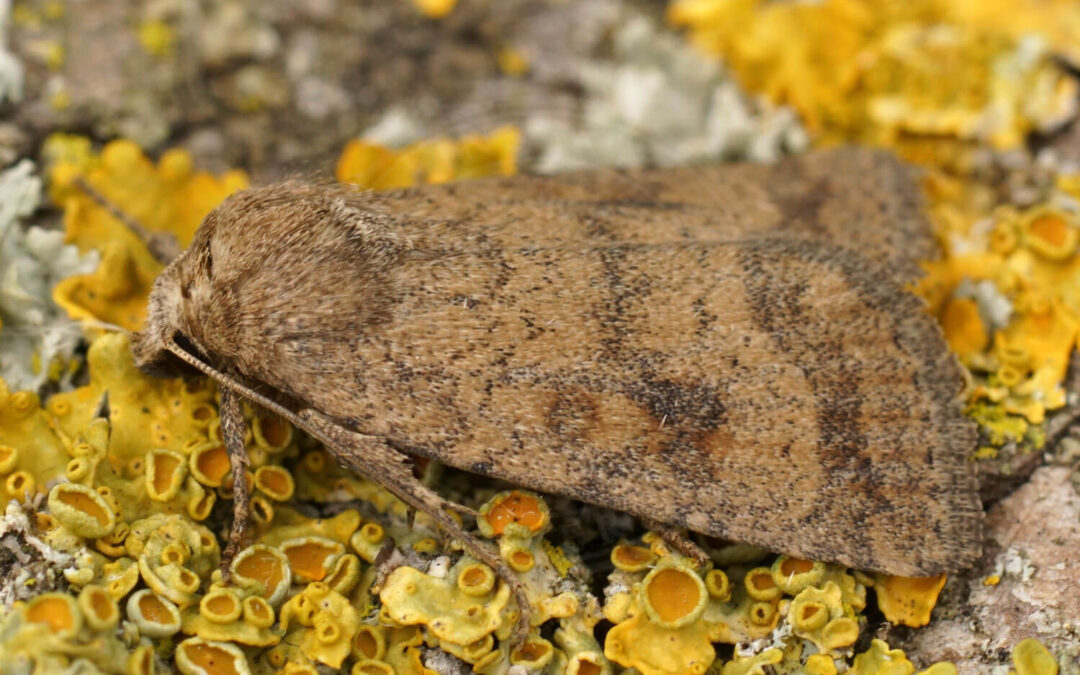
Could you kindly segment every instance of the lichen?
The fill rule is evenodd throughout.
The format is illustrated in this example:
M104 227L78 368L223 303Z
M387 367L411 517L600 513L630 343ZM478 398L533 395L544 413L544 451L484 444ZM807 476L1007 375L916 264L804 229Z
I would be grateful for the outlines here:
M950 3L922 0L897 5L885 2L766 3L755 0L678 0L668 7L669 22L689 29L691 40L708 51L722 55L747 89L764 94L774 101L794 105L811 131L827 140L842 139L920 149L919 137L932 139L943 149L951 143L979 142L998 148L1016 148L1032 130L1049 128L1074 113L1076 85L1055 61L1048 42L1016 29L1029 9L1046 21L1054 12L1036 10L1038 3L1024 2L1025 9L998 7L996 15L977 0ZM1056 42L1056 46L1074 46L1075 34Z
M874 585L879 607L888 621L912 627L926 626L930 621L931 613L946 582L946 575L923 578L908 578L891 575L878 574Z
M49 379L67 385L78 362L72 359L82 336L79 327L51 302L52 288L67 277L89 273L97 266L98 255L94 251L81 256L75 247L64 245L62 233L25 224L39 206L42 179L35 175L33 162L24 160L0 174L0 375L12 388L36 391Z
M102 263L96 272L68 277L54 292L57 303L75 318L94 318L135 330L141 327L150 286L162 267L139 237L100 206L74 183L80 176L107 200L148 230L173 235L180 246L187 246L204 216L228 194L248 185L244 172L232 171L218 177L194 170L191 157L183 150L166 151L155 165L131 141L119 140L108 143L98 155L88 152L84 142L59 134L47 140L44 153L56 159L49 169L51 198L63 207L66 239L81 251L102 250Z
M1057 675L1059 667L1057 662L1049 651L1037 640L1033 638L1027 638L1016 645L1012 652L1012 659L1017 675Z

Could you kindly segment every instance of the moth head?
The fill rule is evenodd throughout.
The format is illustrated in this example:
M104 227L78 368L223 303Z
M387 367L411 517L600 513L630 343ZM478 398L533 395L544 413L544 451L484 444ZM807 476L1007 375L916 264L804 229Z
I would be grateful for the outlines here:
M201 355L197 331L200 324L197 319L200 304L207 301L210 293L210 276L209 236L213 228L215 214L211 213L204 221L191 246L173 261L157 276L148 301L148 315L142 330L132 335L131 349L136 366L145 372L164 377L174 377L196 374L195 370L178 358L170 351L170 347L177 346L197 356Z

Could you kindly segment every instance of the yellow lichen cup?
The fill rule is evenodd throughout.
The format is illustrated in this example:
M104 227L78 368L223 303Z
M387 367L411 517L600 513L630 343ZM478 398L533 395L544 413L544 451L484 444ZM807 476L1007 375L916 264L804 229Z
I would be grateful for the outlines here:
M181 617L178 608L168 599L155 593L149 589L143 589L131 595L126 603L126 610L127 618L135 624L142 635L152 638L165 638L176 634L181 629Z
M115 526L116 522L115 514L101 494L88 486L66 483L55 486L50 492L48 499L49 510L59 523L75 535L86 538L98 538L109 534Z
M196 521L201 521L206 519L210 514L217 499L217 495L214 491L205 489L203 486L193 479L189 479L188 484L190 488L188 500L186 504L186 511L191 518Z
M267 465L259 468L255 473L255 487L272 499L279 502L287 501L293 496L295 489L295 484L291 473L284 468L276 465Z
M260 495L253 495L250 500L250 511L254 522L264 526L270 525L274 518L275 511L271 501Z
M251 596L244 598L242 604L243 609L242 612L244 621L258 628L268 628L275 623L275 613L273 608L264 598L257 596Z
M243 652L233 644L221 642L214 642L195 637L183 641L176 647L175 656L176 665L183 675L250 675L250 669Z
M293 428L289 423L274 415L259 416L254 419L252 426L254 440L257 445L271 452L277 452L288 446L293 438Z
M92 584L84 587L78 597L78 604L85 622L95 631L106 631L114 629L119 621L120 614L116 601L103 587Z
M1024 220L1022 226L1025 244L1037 253L1050 260L1061 261L1070 257L1076 249L1080 235L1072 216L1058 209L1050 208L1039 208L1030 213Z
M395 675L397 671L389 664L381 661L371 660L361 660L354 664L350 672L351 675Z
M641 583L639 596L650 619L664 628L678 628L697 620L703 613L707 604L708 592L700 576L686 565L672 562L660 565L651 571Z
M770 568L758 567L747 572L744 578L744 586L749 596L756 601L765 602L769 602L778 598L781 594L782 590L775 582Z
M152 644L142 644L135 648L127 660L127 675L154 675L155 671L154 660L154 649Z
M824 563L809 561L797 558L780 555L771 567L773 581L783 592L792 595L797 595L804 588L818 584L827 572Z
M281 543L278 548L287 558L294 575L302 580L311 581L321 581L329 575L338 557L345 552L344 546L337 542L323 537L311 536L291 539Z
M512 665L521 666L531 672L540 671L547 667L554 657L554 648L550 642L542 638L532 638L511 652L510 661Z
M596 652L580 652L570 658L566 670L566 675L600 675L605 672L606 661L600 653Z
M205 486L215 488L222 486L231 469L227 451L224 445L217 441L209 441L196 446L188 457L189 470L199 483Z
M30 623L42 623L48 625L51 632L59 637L64 638L76 635L82 627L82 615L74 598L63 592L49 592L35 597L26 603L22 609L22 615L24 620Z
M187 458L179 452L166 449L153 449L146 454L145 461L145 478L147 494L151 499L161 502L171 501L179 492L187 475Z
M813 632L825 626L829 619L829 612L827 607L823 603L815 601L807 601L792 607L792 614L791 619L793 627L798 631L803 632Z
M213 623L224 624L232 623L241 617L243 610L242 602L235 592L222 588L215 588L201 598L199 605L199 611L202 616Z
M705 584L710 596L717 600L724 602L728 601L731 596L731 584L727 575L724 571L717 569L713 569L708 572L705 577Z
M386 654L386 636L384 630L381 626L361 625L355 634L352 641L351 650L354 657L359 660L381 660Z
M766 626L770 624L777 615L777 606L773 602L763 601L759 601L751 604L748 612L751 623L761 626Z
M457 579L457 586L465 594L476 597L485 595L491 591L495 585L496 575L487 565L480 563L472 563L463 567Z
M11 446L5 445L0 445L0 474L7 474L14 470L18 465L19 457L19 453L17 449Z
M512 490L497 494L479 509L477 520L477 526L483 536L492 537L504 534L515 537L531 537L541 533L550 525L550 513L546 504L538 495L522 490Z
M617 569L631 573L643 571L653 564L657 556L648 548L624 543L620 543L612 549L610 557L612 563Z
M510 568L517 572L522 573L530 571L535 565L536 560L534 554L528 549L522 546L515 545L510 547L502 553Z
M348 595L360 580L361 567L359 558L353 554L345 554L338 559L325 581L330 588L343 595Z
M230 567L234 578L241 587L255 591L271 605L276 607L285 598L292 581L292 570L287 557L275 548L261 544L257 544L246 548L239 552Z
M33 475L27 471L23 470L18 470L9 474L4 482L4 487L10 498L20 502L26 500L37 491L37 482Z

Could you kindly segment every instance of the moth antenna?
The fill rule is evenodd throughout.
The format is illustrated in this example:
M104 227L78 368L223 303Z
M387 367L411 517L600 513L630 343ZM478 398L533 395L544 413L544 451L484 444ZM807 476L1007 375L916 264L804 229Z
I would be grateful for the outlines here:
M95 328L107 331L123 333L130 336L133 332L123 327L112 323L93 319L84 319L79 322L82 328Z
M181 250L179 244L173 234L162 232L151 232L136 219L122 210L93 187L82 176L78 176L73 181L74 185L84 192L91 200L130 230L134 234L146 245L154 258L165 266L180 254Z
M188 352L171 340L165 347L175 356L210 377L223 386L279 415L298 427L303 428L303 423L299 416L292 411L278 403L255 391L209 365Z

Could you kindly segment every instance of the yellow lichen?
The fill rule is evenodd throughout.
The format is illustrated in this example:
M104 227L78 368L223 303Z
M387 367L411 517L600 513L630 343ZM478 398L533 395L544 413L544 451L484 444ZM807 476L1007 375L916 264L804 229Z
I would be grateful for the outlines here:
M946 582L946 575L923 578L912 578L879 574L874 587L878 598L878 605L887 620L903 625L914 627L925 626L930 620L931 613Z
M234 559L231 565L233 577L240 586L256 592L273 606L277 606L284 600L292 581L292 569L286 556L275 548L259 544L241 550Z
M187 461L183 454L179 452L161 448L157 448L148 452L145 461L145 475L147 494L152 499L163 502L171 501L180 490L187 475Z
M285 468L275 465L267 465L255 470L255 487L274 500L281 502L289 500L293 495L295 487L291 474Z
M65 593L45 593L35 597L23 607L23 617L28 622L45 624L53 634L61 636L70 636L78 633L82 624L82 615L76 603L75 599Z
M756 601L769 602L779 598L783 591L774 579L772 571L768 568L761 567L750 570L744 577L744 584L748 595Z
M771 3L758 0L679 0L668 7L669 21L690 28L692 41L724 57L746 88L796 108L807 127L826 140L843 139L898 146L915 159L978 142L1001 148L1019 147L1028 132L1067 119L1074 109L1076 83L1069 81L1045 44L1034 45L1022 39L1021 17L1039 3L1023 2L1024 9L997 5L997 18L983 10L984 2L941 3L934 0L916 0L905 3L826 1L814 3ZM1076 44L1075 30L1062 44ZM1048 7L1041 17L1055 16Z
M340 668L352 647L353 639L360 626L358 613L347 599L321 582L313 582L283 605L280 614L280 625L285 634L285 641L292 644L298 644L305 657L334 668Z
M867 651L856 656L853 662L851 671L852 675L912 675L915 670L914 666L906 657L905 653L899 649L890 649L887 643L878 639L872 639L870 647Z
M352 656L359 660L379 661L386 655L386 632L381 626L361 625L354 636L352 646Z
M725 602L730 599L732 589L729 578L723 570L715 569L709 571L705 577L705 584L710 596L719 601Z
M143 589L131 595L128 599L126 607L126 614L129 620L133 622L142 634L152 638L159 638L172 636L181 630L181 615L179 609L169 599L159 595L148 589Z
M204 579L217 567L220 556L218 541L209 530L177 514L158 514L132 523L131 532L125 540L125 549L137 562L141 578L148 587L182 608L193 603ZM180 559L162 553L178 545L183 546L188 553Z
M413 4L426 16L433 19L439 19L444 17L450 13L457 4L457 0L413 0Z
M804 672L808 675L837 675L837 670L834 659L824 654L814 654L807 657L804 667Z
M609 631L604 647L604 655L610 660L648 675L679 672L690 673L704 673L716 656L711 643L716 639L715 627L702 619L710 597L702 577L684 560L666 558L634 586L632 603L627 607L625 618Z
M499 628L503 621L503 612L508 603L510 595L509 588L501 583L482 594L476 595L462 591L460 577L463 573L476 570L475 564L465 557L453 567L445 578L433 577L410 567L399 567L390 574L379 594L384 618L400 626L423 625L439 640L458 645L468 645L476 643Z
M826 573L826 567L824 563L807 561L787 556L779 556L773 564L771 570L774 584L785 593L791 595L796 595L805 588L820 583Z
M219 586L212 589L201 598L199 604L184 611L182 621L182 629L185 634L196 635L204 640L228 642L257 647L266 647L276 645L282 639L270 629L275 619L274 611L266 601L258 596L244 597L240 592Z
M668 628L677 628L692 622L699 618L704 611L708 596L704 583L699 575L684 567L676 565L662 565L652 570L642 582L641 600L650 618L659 625Z
M1037 640L1033 638L1028 638L1018 643L1014 648L1012 654L1012 661L1018 675L1057 675L1059 667L1057 662L1049 651Z
M107 631L115 628L119 621L120 615L119 608L115 600L104 587L96 585L87 585L80 592L78 596L78 603L81 614L90 628L96 631Z
M102 537L110 533L116 525L116 516L113 510L101 495L95 490L86 486L77 484L61 484L53 488L50 492L48 501L50 512L67 530L81 537L92 538Z
M721 671L722 675L767 675L767 666L773 666L781 663L783 656L783 651L773 648L751 657L738 657L726 664Z
M806 587L792 600L789 608L787 620L791 623L794 634L813 643L820 653L832 654L841 649L850 647L858 637L858 624L850 613L845 611L840 589L833 581L827 581L822 588Z
M477 525L481 533L489 537L507 534L518 537L530 537L543 531L550 525L550 515L544 501L531 492L515 490L498 494L483 505L478 512Z
M62 440L53 432L51 415L39 405L38 397L30 392L11 392L0 378L0 470L0 498L5 504L12 499L22 501L40 492L44 492L46 483L56 478L71 458Z
M344 546L338 542L321 537L302 537L282 542L278 547L288 560L294 576L299 579L306 581L322 581L330 574L336 561L345 551Z
M417 143L396 151L358 139L348 142L338 161L336 175L338 180L372 189L385 189L409 186L419 183L442 183L455 180L491 175L511 175L516 173L520 133L514 127L504 127L494 131L486 137L467 136L457 141L442 139Z
M189 456L189 466L192 476L202 485L213 488L221 487L230 471L231 467L225 446L215 438L193 448Z
M612 564L619 569L630 572L638 572L647 569L656 559L655 554L648 548L626 544L620 544L613 548L610 557Z
M175 663L183 675L252 675L246 658L240 649L228 643L207 641L196 637L182 641L175 649Z

